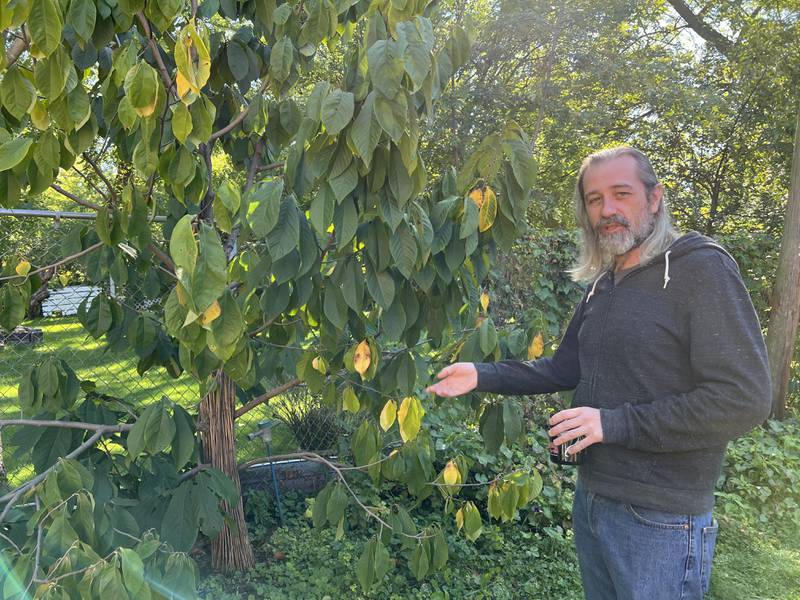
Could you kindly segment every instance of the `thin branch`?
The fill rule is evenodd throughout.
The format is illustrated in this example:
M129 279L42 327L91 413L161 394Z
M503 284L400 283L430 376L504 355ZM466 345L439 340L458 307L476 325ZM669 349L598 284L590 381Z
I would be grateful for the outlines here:
M695 14L689 6L682 0L668 0L670 4L675 10L697 34L723 55L728 56L732 53L734 46L733 42L705 22L699 15Z
M254 182L264 144L263 137L259 137L255 144L253 154L248 168L248 172L243 192L245 193L251 188ZM242 223L237 223L234 227L226 242L225 250L227 259L230 262L237 253L237 245Z
M89 201L82 199L68 191L62 188L58 185L54 183L50 185L51 188L80 205L94 210L98 212L101 208L100 206Z
M181 481L185 481L194 477L199 473L212 467L211 463L203 463L196 466L189 471L181 475L180 478Z
M105 243L99 242L81 251L65 258L57 262L34 270L28 273L25 277L29 277L43 271L63 265L73 261L98 249ZM10 276L0 277L0 282L8 280L19 279L20 275Z
M29 46L29 39L27 35L26 29L23 25L22 31L22 35L16 38L9 49L6 55L6 68L10 67L17 61L20 56Z
M173 93L177 99L177 95L173 89L174 83L170 76L154 38L153 39L151 28L149 22L141 10L136 15L145 32L148 43L157 65L163 81L166 84L168 93Z
M7 494L0 498L0 502L8 502L0 516L0 522L3 522L8 513L22 495L27 491L45 479L54 469L58 467L58 462L50 466L44 471L15 490ZM64 457L66 459L71 459L78 456L95 445L103 434L103 431L97 431L86 441Z
M107 187L109 191L112 201L116 202L117 197L113 186L109 180L103 172L90 156L85 151L82 155L83 159L93 168L96 173L103 181Z
M0 420L0 428L8 426L58 427L56 428L77 429L106 433L115 433L128 431L134 426L130 424L116 425L106 425L91 423L72 421L46 420L25 419L13 419L9 420Z
M285 167L285 161L280 161L278 162L274 162L263 166L258 168L258 172L277 170L281 169Z
M299 378L295 378L281 385L276 387L246 403L246 404L236 410L234 414L234 419L239 418L248 412L272 398L281 394L292 388L304 383Z
M73 165L73 170L75 170L84 180L104 201L108 202L109 199L106 195L84 172L80 170L77 166Z
M216 132L212 133L208 141L210 143L230 132L244 120L254 103L255 102L250 102L229 124ZM263 94L268 85L268 81L265 79L255 94Z

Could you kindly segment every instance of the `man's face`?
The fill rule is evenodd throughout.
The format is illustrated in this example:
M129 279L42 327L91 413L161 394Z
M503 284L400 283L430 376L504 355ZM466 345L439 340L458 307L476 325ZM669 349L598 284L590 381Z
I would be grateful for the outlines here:
M644 183L639 178L636 160L632 156L624 155L594 164L585 171L583 180L584 188L584 200L590 222L602 251L608 258L619 256L638 246L651 233L655 214L659 208L663 190L660 184L652 190L649 203Z

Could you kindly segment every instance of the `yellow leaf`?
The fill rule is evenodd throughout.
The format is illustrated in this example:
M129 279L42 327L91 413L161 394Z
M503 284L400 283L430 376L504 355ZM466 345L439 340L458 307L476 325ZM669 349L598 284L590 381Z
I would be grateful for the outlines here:
M187 302L187 296L185 291L179 282L176 287L176 292L178 299L179 305L186 306Z
M447 464L443 472L443 479L446 484L451 485L457 485L461 483L461 474L454 460L450 460Z
M476 205L479 209L481 207L484 199L484 192L481 188L476 188L469 193L469 197Z
M489 303L490 301L489 296L487 292L483 292L481 295L480 300L481 305L485 313L488 309Z
M41 101L37 100L30 112L31 120L32 124L39 130L44 131L48 129L50 124L50 117Z
M386 431L394 424L397 414L397 407L394 400L388 400L384 406L380 415L380 425L383 430Z
M178 71L176 77L176 82L178 97L182 99L189 93L192 89L191 83L184 77L180 71Z
M543 354L544 348L543 336L542 333L538 333L533 339L530 344L528 348L528 360L532 360L538 358Z
M60 273L59 276L59 281L61 282L62 286L67 286L70 280L70 278L68 274L64 273Z
M21 260L17 265L15 269L16 273L24 278L29 273L31 268L31 264L26 260Z
M216 299L204 312L201 317L200 321L203 326L208 325L219 317L221 313L221 307L218 301Z
M401 437L404 442L414 440L419 432L424 411L420 402L417 398L413 397L404 398L398 411L397 418L399 425Z
M496 217L497 211L497 201L495 193L488 186L484 191L484 196L482 204L479 207L479 231L484 232L491 228Z
M325 374L327 371L327 364L325 360L322 356L316 356L312 361L312 367L321 373Z
M357 347L354 356L353 362L355 370L363 377L366 372L369 368L371 361L371 353L368 341L364 339Z
M464 510L462 506L455 514L455 518L458 531L459 530L463 527L464 521Z

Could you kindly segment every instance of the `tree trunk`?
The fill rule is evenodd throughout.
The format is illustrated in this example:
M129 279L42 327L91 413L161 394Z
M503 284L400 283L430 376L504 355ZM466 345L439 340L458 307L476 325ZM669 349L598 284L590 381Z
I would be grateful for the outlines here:
M235 400L235 384L221 369L217 376L217 388L205 396L200 406L200 421L207 425L203 429L203 442L206 462L210 462L212 466L221 470L234 481L237 489L241 490L236 459L234 424ZM226 524L218 535L211 543L213 569L223 572L244 570L254 566L254 556L249 540L244 515L241 493L235 506L231 507L223 501L223 506L235 523L235 531Z
M789 198L787 204L778 267L772 292L768 333L766 341L771 370L773 415L780 420L786 417L786 398L790 373L790 367L795 348L800 314L800 111L798 111L795 134Z

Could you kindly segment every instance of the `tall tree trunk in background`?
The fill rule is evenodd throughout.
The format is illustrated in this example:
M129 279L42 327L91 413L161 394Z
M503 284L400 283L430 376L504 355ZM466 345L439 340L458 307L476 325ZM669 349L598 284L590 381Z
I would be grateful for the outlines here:
M771 370L773 415L779 419L784 419L786 412L786 402L791 362L794 354L800 317L800 109L797 116L793 151L790 190L786 211L778 267L772 292L768 333L766 341Z
M236 460L234 421L236 391L235 384L221 369L217 376L217 388L203 398L200 408L200 421L205 424L202 435L206 462L210 462L212 466L221 470L234 481L237 490L241 491L241 487ZM211 543L213 569L223 572L228 572L248 569L254 565L254 555L249 541L240 492L236 506L229 506L223 502L223 508L235 522L235 530L226 524L219 534Z

